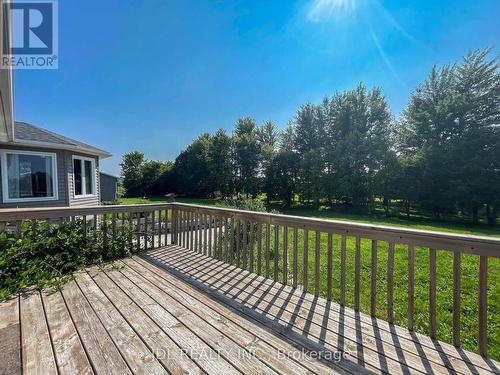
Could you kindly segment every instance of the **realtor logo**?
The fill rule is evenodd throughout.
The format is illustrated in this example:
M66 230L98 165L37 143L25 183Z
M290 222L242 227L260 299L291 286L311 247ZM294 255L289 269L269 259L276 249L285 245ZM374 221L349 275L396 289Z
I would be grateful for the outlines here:
M58 69L58 33L57 10L57 2L49 0L39 1L16 0L4 2L3 14L8 16L10 20L12 34L10 40L10 48L7 42L3 40L2 53L2 59L1 63L2 67L10 66L15 69Z

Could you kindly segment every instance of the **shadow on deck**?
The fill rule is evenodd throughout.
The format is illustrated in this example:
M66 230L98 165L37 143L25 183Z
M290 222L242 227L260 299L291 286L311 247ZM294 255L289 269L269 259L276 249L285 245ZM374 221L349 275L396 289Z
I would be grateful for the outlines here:
M0 374L29 373L141 373L160 374L205 373L290 374L313 373L456 373L465 374L500 373L498 363L385 322L277 283L214 259L176 246L169 246L138 254L104 269L92 268L80 273L58 293L35 292L0 304Z

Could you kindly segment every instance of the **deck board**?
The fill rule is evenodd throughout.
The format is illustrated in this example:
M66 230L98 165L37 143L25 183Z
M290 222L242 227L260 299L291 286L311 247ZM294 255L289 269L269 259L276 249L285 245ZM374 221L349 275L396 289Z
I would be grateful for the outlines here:
M15 297L0 304L0 375L12 375L21 373L21 351L19 311L19 298Z
M91 374L95 373L136 374L241 374L356 374L361 373L402 374L500 374L498 363L409 331L336 304L245 271L200 254L174 246L149 251L118 261L112 267L90 268L75 275L75 279L56 292L34 292L0 303L0 374ZM337 357L342 350L350 354L343 358Z
M60 374L93 374L93 370L84 349L61 294L58 290L57 292L46 292L42 293L42 299L53 346L57 365Z
M31 374L41 374L39 375L57 374L57 368L47 325L45 318L44 310L39 292L34 292L20 298L21 342L22 348L22 364L23 372Z

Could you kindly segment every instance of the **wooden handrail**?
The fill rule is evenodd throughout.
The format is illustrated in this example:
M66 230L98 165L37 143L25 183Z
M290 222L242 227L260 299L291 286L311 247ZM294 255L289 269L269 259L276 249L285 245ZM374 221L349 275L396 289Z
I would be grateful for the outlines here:
M162 203L160 204L145 204L123 205L105 205L82 207L60 207L26 208L16 208L0 209L0 221L7 221L54 218L74 216L115 213L142 212L164 209L170 209L173 205L169 203Z
M248 220L275 225L306 228L310 231L344 234L350 236L356 236L401 244L411 244L419 246L486 256L491 257L500 257L500 238L426 230L405 228L391 226L344 221L323 219L288 215L240 210L180 203L174 202L171 206L188 211L198 211L214 215L221 215L244 220Z

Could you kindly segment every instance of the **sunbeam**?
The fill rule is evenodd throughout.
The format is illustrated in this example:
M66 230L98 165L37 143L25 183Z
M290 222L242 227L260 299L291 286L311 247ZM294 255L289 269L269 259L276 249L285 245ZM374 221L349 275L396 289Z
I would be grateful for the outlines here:
M357 6L357 0L314 0L311 5L307 14L307 20L313 22L317 22L323 19L328 19L346 13L352 12L356 10Z

